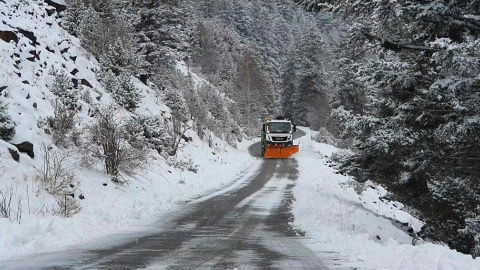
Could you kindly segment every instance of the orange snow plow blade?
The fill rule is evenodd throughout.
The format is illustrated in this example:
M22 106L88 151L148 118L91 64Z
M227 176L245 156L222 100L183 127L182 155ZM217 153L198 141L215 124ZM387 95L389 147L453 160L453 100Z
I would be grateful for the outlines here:
M287 158L298 152L299 152L299 145L287 146L275 146L271 145L266 148L264 157L267 158Z

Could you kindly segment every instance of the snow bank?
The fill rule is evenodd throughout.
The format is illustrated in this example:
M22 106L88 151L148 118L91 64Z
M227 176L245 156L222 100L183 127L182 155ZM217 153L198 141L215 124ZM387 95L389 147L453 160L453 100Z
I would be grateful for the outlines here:
M450 249L446 246L424 243L413 246L411 237L387 217L396 218L408 223L417 230L421 227L422 223L407 213L400 210L402 205L394 202L383 202L378 198L385 195L386 191L381 188L368 185L360 197L348 184L349 178L335 173L334 169L329 168L323 156L332 154L332 147L314 142L310 138L310 130L301 128L308 134L299 140L302 146L301 151L296 157L299 164L299 178L293 191L296 199L293 205L294 223L295 227L306 232L306 236L310 238L308 245L330 262L331 266L340 265L360 269L403 269L407 270L418 269L480 269L480 261Z

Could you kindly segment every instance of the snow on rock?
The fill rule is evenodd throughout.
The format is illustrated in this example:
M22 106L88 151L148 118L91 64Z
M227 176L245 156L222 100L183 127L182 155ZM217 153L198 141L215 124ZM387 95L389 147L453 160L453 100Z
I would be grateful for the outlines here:
M416 230L422 227L422 223L407 213L401 210L402 204L382 199L388 192L382 188L368 183L360 196L349 184L352 180L348 177L337 174L333 168L328 167L324 156L332 153L332 146L320 144L311 140L310 130L303 128L308 134L300 139L301 151L296 155L299 165L299 177L293 192L296 200L293 204L294 224L295 228L305 232L308 240L308 245L331 263L332 267L339 264L354 269L403 269L407 270L418 269L458 269L469 270L480 269L480 261L450 249L446 246L418 241L416 246L412 245L412 239L406 231L402 230L401 225L389 218L394 218L410 225Z

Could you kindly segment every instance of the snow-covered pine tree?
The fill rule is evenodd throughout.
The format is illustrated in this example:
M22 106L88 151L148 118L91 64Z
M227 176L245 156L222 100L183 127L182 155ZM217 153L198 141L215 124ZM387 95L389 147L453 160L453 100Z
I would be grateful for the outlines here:
M125 37L117 37L116 40L108 43L105 51L100 55L100 61L102 68L110 70L118 76L122 73L138 74L140 68L142 64L142 55L139 54L137 46L132 39L134 38L127 33Z
M92 7L99 14L100 18L105 19L110 21L115 19L117 16L118 12L121 7L121 1L119 0L104 0L100 1L94 0L83 0L85 6L88 7Z
M79 31L79 37L81 41L83 47L95 55L98 56L101 52L105 43L105 31L104 27L103 22L99 14L92 6L88 6L83 15L80 24L78 31Z
M61 99L61 102L71 110L77 110L77 102L80 95L79 89L75 87L71 79L65 72L53 69L48 73L53 76L54 76L54 80L52 85L50 88L53 94L54 94Z
M142 97L140 91L134 84L131 79L131 74L124 72L120 73L118 77L115 75L111 69L100 71L97 76L99 80L102 84L107 92L111 93L114 100L121 106L130 111L134 112L138 105Z
M324 43L320 34L316 28L313 28L305 35L299 45L297 60L299 62L297 71L298 87L293 96L293 100L294 108L292 116L295 120L297 124L310 126L315 123L308 122L308 118L315 118L320 117L320 111L328 111L328 103L326 91L326 81L324 77L322 61L321 59L322 49ZM313 127L318 129L320 127ZM313 114L312 116L308 114Z
M135 86L131 80L131 76L127 73L122 73L116 78L118 87L114 90L113 95L114 100L120 105L129 111L134 112L140 102L142 97L139 89Z
M115 74L110 70L102 70L97 73L97 79L101 82L105 89L107 93L112 93L116 92L119 87L118 82L118 81Z
M133 25L138 44L144 55L147 62L143 63L142 67L151 78L155 74L164 72L164 70L173 59L183 59L187 57L191 46L195 42L192 38L190 25L187 23L193 16L189 9L189 5L181 5L175 1L147 0L133 1L128 11L129 16L137 17L133 21Z
M0 101L0 138L3 140L8 141L12 139L15 134L15 125L12 120L9 114L8 113L8 105L1 100Z
M149 117L145 116L134 116L133 121L137 123L143 127L143 136L149 148L154 149L160 154L170 153L172 151L173 143L173 139L169 132L168 124L164 118L157 116L153 116Z
M284 60L281 77L282 80L281 83L282 88L281 93L281 98L282 110L285 116L291 118L295 120L294 115L294 110L295 106L294 102L294 96L298 88L298 76L297 78L298 63L296 59L298 52L294 46L292 46Z
M62 27L68 31L72 35L78 37L80 36L80 26L82 22L85 12L86 7L83 0L67 0L67 8L62 19Z

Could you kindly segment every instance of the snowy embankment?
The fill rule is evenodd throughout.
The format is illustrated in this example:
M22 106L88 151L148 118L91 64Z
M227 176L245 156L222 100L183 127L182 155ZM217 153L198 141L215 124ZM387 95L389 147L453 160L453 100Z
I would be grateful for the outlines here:
M300 139L301 145L301 151L296 157L299 164L299 177L294 190L295 201L293 205L294 224L296 228L306 232L306 236L310 238L309 245L312 249L323 254L325 258L331 259L331 266L341 265L358 269L403 269L407 270L420 269L445 269L457 270L480 269L480 261L450 249L446 246L418 241L416 246L412 245L412 238L400 228L401 224L388 218L394 218L408 224L415 230L420 230L422 223L407 213L401 210L402 204L379 199L387 193L380 187L373 188L368 183L359 196L353 187L352 180L348 177L336 174L334 169L328 166L326 158L336 151L334 147L316 142L310 139L312 131L304 129L308 135Z
M149 152L149 170L140 172L138 176L130 178L127 185L115 185L101 168L86 168L82 166L78 147L59 148L52 144L51 132L43 124L46 118L54 114L52 103L56 97L50 90L53 80L50 70L55 69L68 75L70 79L77 81L82 96L79 100L80 110L76 118L77 124L76 129L81 130L93 120L89 112L96 107L114 103L111 94L106 92L96 78L95 71L99 69L97 61L81 47L80 41L66 32L59 26L54 8L41 1L32 2L26 1L0 1L0 12L3 22L0 26L0 56L2 60L0 67L0 87L3 100L9 104L9 114L16 125L16 134L10 142L0 141L0 191L11 199L11 218L0 218L0 260L36 253L60 250L72 246L80 246L106 236L121 233L142 231L158 220L161 215L187 201L230 184L256 164L246 149L250 142L242 142L236 150L220 139L216 140L212 149L192 131L185 133L188 142L182 140L179 152L174 160L178 162L192 162L190 169L180 168L167 161L154 150ZM39 170L43 165L42 145L47 145L67 156L65 163L75 175L74 195L82 210L72 217L64 218L58 212L58 202L38 181ZM154 90L135 79L134 83L140 90L143 97L136 114L168 118L170 110ZM14 145L25 141L32 142L34 158L19 152L18 161L13 159L9 149L17 151ZM122 111L128 117L130 112Z
M198 172L182 171L169 166L163 161L158 161L151 171L123 186L114 185L107 176L102 173L82 169L77 171L77 176L81 181L81 188L85 198L82 202L82 212L70 218L64 218L45 214L41 212L42 203L50 202L45 195L37 195L31 188L27 190L23 184L35 186L32 180L12 177L11 183L17 187L25 188L25 191L18 191L19 195L25 192L30 192L30 210L25 208L20 224L4 219L0 219L0 259L7 259L33 253L55 251L90 243L96 239L111 235L124 233L139 232L147 230L167 212L173 210L187 201L209 193L232 183L242 175L256 168L246 149L251 142L242 142L236 150L218 141L223 149L213 150L204 144L192 132L193 142L183 147L179 155L179 159L193 159L198 166ZM43 198L38 201L36 197Z

